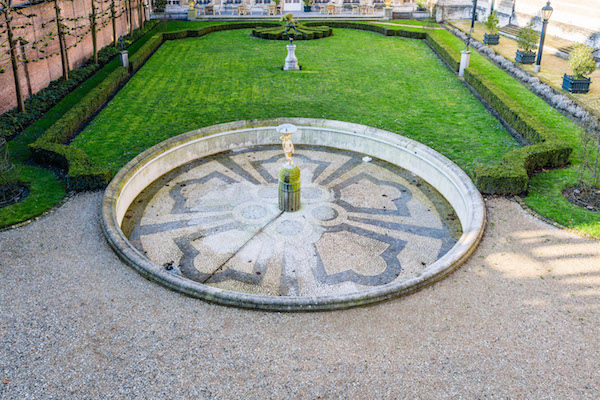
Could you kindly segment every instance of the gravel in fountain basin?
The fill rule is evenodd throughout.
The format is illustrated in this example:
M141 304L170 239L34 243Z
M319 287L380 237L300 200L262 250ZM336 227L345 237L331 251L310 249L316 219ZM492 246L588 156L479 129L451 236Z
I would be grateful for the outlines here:
M208 300L244 307L283 310L332 309L363 304L411 292L443 277L460 265L477 244L482 233L485 214L481 197L465 174L447 159L423 145L391 133L363 126L335 121L292 118L263 121L244 121L206 128L176 137L156 146L137 157L117 175L105 193L103 212L104 229L113 248L136 269L146 276L179 291ZM277 207L277 178L283 155L276 143L275 126L284 121L301 126L294 139L298 145L295 159L302 172L302 209L294 213L281 213ZM345 146L347 150L331 149L330 145ZM415 170L422 179L401 167ZM425 181L434 183L440 194ZM129 240L120 229L121 221Z

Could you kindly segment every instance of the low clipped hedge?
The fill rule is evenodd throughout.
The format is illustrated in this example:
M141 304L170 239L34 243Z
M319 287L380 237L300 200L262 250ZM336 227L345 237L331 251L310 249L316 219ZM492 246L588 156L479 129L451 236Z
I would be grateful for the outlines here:
M136 72L161 45L164 42L162 33L153 36L132 55L129 59L129 72L132 73Z
M97 169L91 162L86 153L67 144L79 131L128 79L130 75L125 67L118 67L99 84L91 90L75 105L45 131L43 135L30 145L34 159L43 164L49 164L67 170L67 189L72 190L85 190L101 188L110 180L110 171L106 169Z
M454 72L458 72L460 65L460 56L455 54L454 49L448 49L444 44L439 41L435 40L435 37L431 35L426 35L426 41L433 50L447 63Z
M299 24L297 27L298 33L294 38L294 40L309 40L318 39L331 36L332 34L332 28L328 26L307 26L303 24ZM259 38L270 40L288 40L289 38L285 31L283 26L279 26L277 27L266 27L254 28L252 31L252 35Z
M477 187L484 193L511 194L518 194L527 191L529 177L536 169L560 167L567 164L573 149L570 145L560 140L552 130L536 116L526 112L509 96L495 85L485 76L473 70L467 69L464 75L465 79L504 119L510 125L526 139L531 145L522 147L509 152L504 156L498 166L479 165L474 170Z
M313 21L309 22L305 22L304 26L308 27L323 26L327 26L333 28L362 30L369 31L381 34L385 36L397 36L418 39L425 39L425 32L404 30L399 27L391 28L393 27L387 27L366 23L342 21Z
M529 178L537 169L559 167L567 164L573 149L569 144L561 140L551 127L536 115L530 113L526 110L506 92L499 88L490 78L473 67L468 67L464 73L464 80L472 86L487 103L491 105L505 121L531 144L514 150L505 154L498 165L477 165L474 170L475 182L481 192L489 194L501 194L506 195L519 194L527 191ZM434 35L428 33L426 39L429 44L450 66L455 72L459 70L460 60L460 55Z
M189 37L201 37L214 32L239 29L250 29L260 27L280 27L281 23L271 22L244 22L240 23L236 22L237 23L224 23L222 24L209 26L197 29L190 29L170 32L162 33L163 40L172 40L183 39Z

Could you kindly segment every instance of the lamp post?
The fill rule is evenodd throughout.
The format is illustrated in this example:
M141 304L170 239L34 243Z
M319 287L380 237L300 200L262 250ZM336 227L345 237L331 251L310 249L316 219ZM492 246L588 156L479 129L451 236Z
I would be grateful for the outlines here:
M464 70L469 66L470 58L470 52L469 48L472 34L473 34L475 21L476 17L477 4L477 0L474 0L472 18L471 23L471 27L467 37L466 46L465 50L461 50L461 58L459 68L458 76L461 77L464 75Z
M472 33L473 35L475 21L476 17L477 4L477 0L474 0L472 17L470 30L467 38L466 49L467 51L469 48L469 47L471 39Z
M547 1L547 4L541 9L542 21L543 24L541 33L540 42L536 63L534 67L534 72L537 73L540 71L540 66L541 62L544 43L546 28L548 21L554 9L550 5L550 1Z

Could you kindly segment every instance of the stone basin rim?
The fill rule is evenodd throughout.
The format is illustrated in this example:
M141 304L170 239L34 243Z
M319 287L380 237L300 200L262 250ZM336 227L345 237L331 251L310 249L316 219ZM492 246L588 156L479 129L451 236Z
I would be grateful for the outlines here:
M340 121L306 118L278 118L259 120L244 120L205 127L170 138L142 152L120 170L106 188L102 201L101 226L108 242L121 259L145 277L184 294L223 305L273 311L301 311L342 309L376 302L414 292L445 277L461 265L477 247L485 228L486 213L483 198L465 172L444 156L423 144L391 132L363 125ZM195 159L231 149L266 144L278 144L279 137L274 129L285 122L299 126L294 143L326 146L359 152L387 161L420 176L440 192L455 210L462 225L463 233L455 245L443 256L417 274L407 279L368 289L338 295L316 296L278 296L256 295L213 287L170 273L151 261L132 245L121 230L121 224L126 210L141 191L164 174ZM204 152L196 152L204 147Z

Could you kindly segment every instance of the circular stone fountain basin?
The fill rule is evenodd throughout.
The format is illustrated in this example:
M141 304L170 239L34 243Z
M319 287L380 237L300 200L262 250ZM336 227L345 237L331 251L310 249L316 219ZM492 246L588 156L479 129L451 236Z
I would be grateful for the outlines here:
M293 118L262 121L245 121L209 127L172 138L142 153L119 172L106 190L103 205L103 226L109 242L124 260L147 277L181 292L207 300L229 305L274 310L336 309L368 303L412 292L443 277L461 264L477 245L483 231L485 211L481 197L467 176L454 164L426 146L392 133L354 124L335 121ZM285 160L275 128L282 123L294 123L300 130L293 138L296 147L294 161L301 169L302 207L297 212L281 212L278 207L277 180L279 169Z

